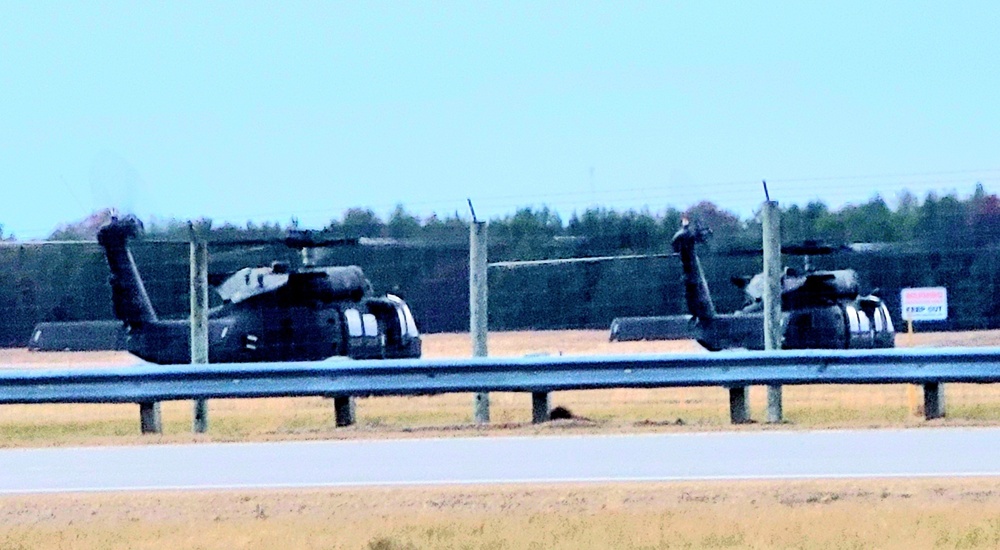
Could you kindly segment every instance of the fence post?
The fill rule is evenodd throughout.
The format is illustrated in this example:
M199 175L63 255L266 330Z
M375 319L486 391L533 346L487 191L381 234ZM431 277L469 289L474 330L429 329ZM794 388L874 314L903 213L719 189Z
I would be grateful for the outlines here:
M470 330L472 342L473 357L486 357L488 353L487 345L488 323L487 244L487 223L473 220L470 225ZM490 422L489 399L489 393L481 392L475 394L474 401L474 419L476 423L483 424Z
M190 342L191 364L207 364L209 360L208 292L208 260L207 243L197 235L193 223L189 227L191 233L190 254ZM207 399L195 399L193 409L193 433L206 433L208 426L208 414Z
M924 383L924 398L925 420L931 420L945 417L945 405L944 384L940 383Z
M762 205L763 253L763 268L767 282L763 298L764 316L764 350L778 350L782 349L781 270L780 213L777 201L766 200ZM782 386L770 384L767 388L767 423L779 423L783 421L782 398Z
M730 411L731 423L736 424L750 423L751 419L749 408L749 396L748 387L744 386L734 387L729 388Z
M353 425L355 422L355 402L353 397L349 396L334 396L335 420L336 427L344 427Z
M543 392L532 392L532 422L536 424L545 422L549 420L549 413L550 405L549 392Z
M140 425L142 434L149 434L153 433L158 434L162 433L162 426L159 402L139 402L140 410Z

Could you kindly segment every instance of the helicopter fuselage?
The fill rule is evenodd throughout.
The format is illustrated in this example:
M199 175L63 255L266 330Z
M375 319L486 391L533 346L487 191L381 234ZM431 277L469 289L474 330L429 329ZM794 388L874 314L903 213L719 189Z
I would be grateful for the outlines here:
M861 299L820 306L804 307L782 313L782 349L856 349L889 348L894 346L894 330L885 303ZM679 316L687 321L687 327L673 331L675 337L684 337L697 340L703 347L712 351L738 348L756 350L764 350L763 315L760 311L716 315L710 323L701 322L691 316ZM628 340L627 331L635 332L637 326L645 325L665 324L678 316L617 319L612 340ZM658 339L656 329L647 329L645 337L636 339ZM627 328L622 327L628 324L634 325Z
M384 299L373 299L352 303L348 302L318 306L263 307L248 315L242 307L227 305L214 309L209 316L209 363L226 363L285 361L314 361L340 356L356 359L373 359L419 357L421 353L421 342L414 325L406 326L408 311L403 304ZM126 349L144 360L160 364L179 364L191 362L190 323L186 320L161 320L153 323L127 326Z
M357 266L290 269L285 264L275 263L271 267L247 268L238 271L216 288L224 304L208 312L209 363L223 363L321 360L337 356L360 359L421 357L421 338L411 312L403 300L393 295L373 295L369 282ZM183 364L191 361L191 329L189 320L162 320L157 318L126 242L142 228L136 219L115 220L99 232L98 240L105 250L111 272L110 280L115 314L126 326L126 350L145 360L160 364Z
M782 300L782 349L856 349L893 347L895 334L890 314L883 301L876 295L862 295L858 292L857 275L853 270L809 271L799 273L789 269L781 278ZM703 242L707 233L685 225L674 237L672 245L681 258L686 302L691 315L676 316L616 318L611 324L611 341L640 340L694 339L707 349L713 351L735 348L764 350L763 290L764 282L762 273L748 279L733 278L733 282L747 293L748 305L740 311L717 315L694 248L697 243Z

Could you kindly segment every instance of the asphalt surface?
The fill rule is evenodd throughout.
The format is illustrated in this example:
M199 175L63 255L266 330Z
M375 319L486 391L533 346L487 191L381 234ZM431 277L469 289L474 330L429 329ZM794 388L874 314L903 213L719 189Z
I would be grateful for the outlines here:
M498 437L349 441L170 445L0 450L0 494L95 491L184 490L354 486L637 481L986 476L1000 476L1000 428L923 428L901 430L732 432L612 436Z

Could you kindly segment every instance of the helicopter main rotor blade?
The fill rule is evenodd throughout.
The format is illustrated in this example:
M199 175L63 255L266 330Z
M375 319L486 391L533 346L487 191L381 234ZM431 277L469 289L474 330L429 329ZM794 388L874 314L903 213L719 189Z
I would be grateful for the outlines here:
M207 240L208 247L242 247L275 246L281 245L296 249L347 246L354 246L359 244L360 240L355 238L337 238L321 239L293 235L282 238L248 239L220 240Z
M488 263L489 267L512 268L546 265L552 265L576 263L593 263L616 260L649 259L673 257L679 255L676 253L662 253L660 254L630 255L607 256L540 260L506 261Z
M797 256L813 256L828 255L837 253L854 252L854 249L847 245L830 245L806 241L805 243L782 245L781 250L782 254ZM727 256L761 256L763 253L763 249L737 249L719 252L719 254Z
M90 239L86 240L55 240L9 241L0 241L0 247L37 247L59 245L57 246L76 245L82 245L99 246L98 241ZM129 241L129 245L137 244L141 245L146 244L165 245L189 245L190 243L186 241L163 239L138 239Z

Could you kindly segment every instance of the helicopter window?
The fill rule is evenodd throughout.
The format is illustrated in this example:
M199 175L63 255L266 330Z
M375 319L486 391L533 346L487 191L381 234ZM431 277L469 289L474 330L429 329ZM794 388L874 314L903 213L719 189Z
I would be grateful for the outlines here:
M350 309L345 309L343 313L347 323L348 331L349 335L353 337L358 337L363 336L361 317L358 310L352 308Z
M402 306L406 320L407 333L411 336L415 337L419 335L419 333L413 316L408 306L404 303Z
M414 319L410 310L405 302L397 296L387 293L386 297L395 305L399 319L403 334L415 337L419 335Z
M406 335L408 331L407 321L403 310L405 306L403 304L398 298L394 300L395 296L391 295L387 295L387 299L392 302L395 310L398 324L401 335Z
M870 321L868 316L866 312L862 310L857 310L858 319L859 323L859 332L869 332L871 329Z
M367 313L363 315L364 329L365 335L372 336L379 335L377 319L373 314Z
M845 306L845 310L850 329L850 332L855 333L859 331L859 326L858 311L851 305Z

